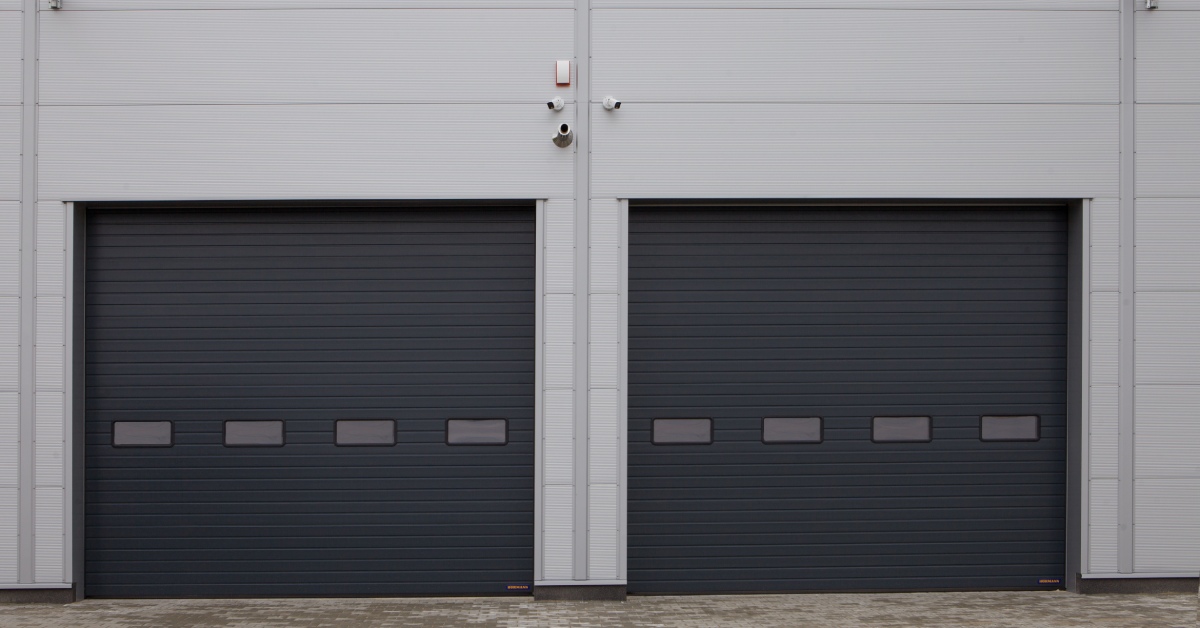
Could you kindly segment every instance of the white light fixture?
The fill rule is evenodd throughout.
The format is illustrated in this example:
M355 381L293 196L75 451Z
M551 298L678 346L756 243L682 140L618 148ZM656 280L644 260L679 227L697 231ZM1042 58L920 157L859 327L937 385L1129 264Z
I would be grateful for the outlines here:
M1145 4L1145 8L1149 10L1158 9L1158 0L1146 0Z
M58 10L62 9L63 5L63 0L49 0L49 5L50 9L54 10Z

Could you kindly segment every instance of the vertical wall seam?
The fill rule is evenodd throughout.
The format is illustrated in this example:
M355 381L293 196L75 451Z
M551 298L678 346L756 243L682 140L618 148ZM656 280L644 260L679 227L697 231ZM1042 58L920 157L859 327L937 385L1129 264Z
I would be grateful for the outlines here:
M22 19L22 86L20 252L19 365L18 369L19 419L19 452L18 583L33 583L35 578L34 549L34 459L35 321L36 163L37 65L37 24L38 0L24 0Z
M628 294L629 290L628 269L628 232L629 200L623 199L618 202L618 245L619 249L618 266L619 277L618 288L620 293L619 304L620 311L618 365L618 395L617 400L618 422L618 480L619 484L617 499L618 512L617 559L617 578L622 581L627 580L628 531L627 518L628 490L628 339Z
M1123 0L1120 11L1120 136L1119 272L1118 353L1118 571L1132 574L1134 565L1134 414L1135 372L1134 278L1135 177L1136 173L1135 148L1135 0Z
M575 374L574 422L575 426L573 566L574 580L586 580L588 575L588 493L589 465L588 454L589 372L589 331L590 189L590 0L576 0L575 29L576 100L575 207L575 310L574 314Z
M545 549L544 516L545 465L544 386L545 354L543 345L545 320L544 309L545 279L545 200L537 200L536 205L535 218L535 374L534 439L535 452L534 517L534 582L542 580L544 576Z
M1091 306L1092 300L1091 275L1092 251L1092 199L1083 199L1081 206L1080 246L1082 258L1078 294L1081 301L1079 305L1080 318L1079 331L1079 377L1080 387L1078 399L1079 407L1079 447L1080 457L1076 464L1080 485L1078 533L1079 566L1081 573L1090 573L1090 555L1091 455L1090 438L1091 430L1090 407L1091 390L1090 353Z

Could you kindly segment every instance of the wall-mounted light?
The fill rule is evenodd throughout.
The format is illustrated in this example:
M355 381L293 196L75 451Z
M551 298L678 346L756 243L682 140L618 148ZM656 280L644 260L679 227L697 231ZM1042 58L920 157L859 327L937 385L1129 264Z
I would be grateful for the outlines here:
M49 5L50 9L54 10L58 10L62 9L63 5L63 0L49 0Z
M1158 9L1158 0L1146 0L1145 4L1145 8L1149 10Z

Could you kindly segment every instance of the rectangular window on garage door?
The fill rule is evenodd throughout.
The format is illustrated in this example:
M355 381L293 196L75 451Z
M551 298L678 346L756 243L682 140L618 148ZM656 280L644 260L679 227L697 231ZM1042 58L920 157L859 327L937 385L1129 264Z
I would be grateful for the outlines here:
M499 446L508 444L507 419L449 419L446 424L446 445L488 445Z
M285 444L284 437L284 426L283 421L226 421L224 444L229 447L281 447Z
M713 441L712 418L660 418L654 420L652 426L652 444L657 445L711 445Z

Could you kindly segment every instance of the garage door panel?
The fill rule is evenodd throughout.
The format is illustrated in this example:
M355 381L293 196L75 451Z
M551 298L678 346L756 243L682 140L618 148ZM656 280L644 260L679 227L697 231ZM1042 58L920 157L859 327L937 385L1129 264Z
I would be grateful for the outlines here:
M694 500L707 500L713 511L705 514L705 521L717 521L708 515L716 515L726 507L734 510L757 513L758 521L791 521L797 516L793 511L779 510L745 497L745 490L752 490L756 498L814 500L814 505L822 500L846 504L857 502L869 505L884 504L873 500L879 499L880 486L878 482L856 486L820 486L798 487L783 481L776 483L738 481L728 476L721 476L722 484L728 482L729 486L696 488L679 486L640 490L633 498L640 500L660 500L676 505L681 516L695 506ZM931 486L927 478L887 484L887 507L904 508L918 498L922 506L941 508L960 504L985 507L996 498L1011 499L1011 503L1043 505L1048 497L1056 497L1058 490L1055 484L1029 484L1018 486L1006 483L994 485L966 484L943 486ZM664 507L663 514L671 511Z
M365 387L382 386L395 386L396 376L391 373L364 373L324 375L314 373L264 374L247 372L241 374L242 386L259 386L285 382L291 386L306 386L327 385L331 386L354 385ZM161 378L159 386L182 390L192 387L218 386L224 374L200 374L196 375L176 375ZM531 374L499 370L481 373L464 365L459 371L485 374L488 384L501 385L530 383L534 380ZM137 386L139 375L109 375L102 377L89 378L89 385L110 390ZM415 387L438 384L444 380L444 374L436 372L419 372L406 375L406 386Z
M136 596L501 594L508 584L531 582L533 559L534 212L531 204L475 207L274 207L220 208L88 208L87 497L86 583L90 596ZM506 418L508 443L501 447L451 447L445 443L448 418ZM112 447L113 421L172 420L174 445L158 449ZM336 447L335 421L342 419L394 420L395 446ZM279 447L226 447L227 420L283 421L286 444ZM484 545L501 551L471 551Z
M644 257L661 263L659 269L690 268L696 269L714 267L727 268L766 267L823 266L822 261L834 256L814 255L804 249L793 250L791 254L763 255L755 251L748 251L724 263L707 254L708 247L686 254L668 255L645 255L630 253L631 261ZM1007 267L1030 267L1034 268L1051 266L1056 260L1028 260L1017 254L1007 255L971 255L967 268L987 267L997 269ZM913 251L909 251L901 268L941 268L948 265L957 265L962 261L959 256ZM736 262L751 260L752 264Z
M946 322L963 321L946 312L947 304L915 301L893 301L881 303L868 301L830 302L808 301L798 299L784 302L771 302L771 307L763 309L763 316L797 317L801 315L815 303L819 303L823 306L819 314L851 314L868 315L873 314L944 313ZM980 313L990 315L1045 311L1053 307L1038 301L1030 300L1010 301L997 299L989 301L979 300L969 300L954 304L956 308L955 312ZM695 304L691 302L680 303L650 301L644 305L644 313L651 315L686 315L695 313ZM716 316L740 315L743 306L714 300L704 304ZM689 322L685 319L682 324Z
M372 348L380 350L425 350L434 349L469 350L478 348L491 349L529 349L527 339L520 336L520 328L514 328L511 335L497 334L495 329L489 337L476 337L457 338L450 333L422 335L414 332L410 337L360 338L305 338L307 345L315 352L339 350L360 351ZM207 339L152 339L140 340L131 338L114 341L100 340L89 342L89 349L96 354L102 354L120 346L140 352L218 351L237 351L248 352L289 350L300 337L273 340L248 338L240 339L213 338Z
M462 272L456 268L422 268L420 260L415 260L407 266L395 265L384 268L311 268L304 280L296 280L294 269L286 268L259 269L253 281L248 281L243 271L237 268L197 269L140 269L135 281L122 281L129 279L128 269L119 268L117 264L107 264L103 267L91 269L89 275L93 281L100 283L116 283L114 289L128 288L139 289L143 282L175 282L178 289L196 290L196 282L211 281L225 289L236 290L254 286L260 288L280 286L310 288L314 282L339 282L339 289L356 283L365 284L372 281L396 281L399 271L408 276L420 273L419 281L408 282L414 285L440 281L463 283ZM489 265L489 279L510 279L530 276L530 269L516 265Z
M630 437L629 542L630 591L644 592L1035 587L1042 578L1062 578L1065 534L1066 268L1065 214L1060 207L829 209L711 205L688 207L633 206L630 213L629 412ZM652 446L651 421L671 417L711 417L714 441L708 446ZM823 443L768 446L761 441L763 417L823 417ZM981 442L979 422L984 415L1039 415L1040 439L1035 442ZM931 443L873 443L873 416L931 416Z
M123 303L88 305L87 318L115 318L114 324L119 327L178 321L179 316L207 318L211 317L218 320L195 320L196 325L245 327L245 317L254 316L270 317L274 325L329 325L333 320L338 325L380 326L389 320L396 324L396 317L405 316L406 312L396 303L366 302L350 305L328 301L313 303L296 302L252 303L227 302L221 305L206 303L184 304L150 304L142 305ZM443 320L441 316L460 316L465 313L461 302L434 302L428 304L421 313L408 316L422 322ZM515 301L501 301L493 305L495 314L502 315L510 314L533 315L533 305ZM303 305L304 315L280 312L279 305ZM479 316L485 313L467 308L465 314Z
M987 324L995 321L995 313L1007 311L1004 303L993 303L990 308L973 309L968 302L955 313L920 311L902 312L884 311L869 304L859 303L854 310L848 307L836 312L831 304L830 311L815 313L797 311L786 313L759 313L754 322L747 324L734 312L714 312L704 317L682 307L672 315L659 312L666 304L647 305L641 319L643 323L639 328L630 330L631 338L650 337L668 326L688 331L711 326L734 328L755 328L761 326L773 326L826 325L830 326L865 325L913 325L921 328L935 329L948 325ZM1023 324L1066 323L1065 313L1055 308L1043 307L1038 304L1027 304L1027 308L1021 311ZM725 309L719 304L708 304L707 310ZM679 321L673 326L669 323L673 319ZM1007 326L1013 322L1000 323Z
M480 395L497 400L511 390L514 384L533 384L533 378L524 381L499 383L481 382L469 385L437 384L392 385L382 384L371 386L347 384L336 385L306 384L280 381L256 384L253 391L246 389L230 392L228 388L220 386L159 386L151 390L139 391L138 400L155 399L206 399L219 396L225 399L253 399L272 398L291 399L318 396L340 396L359 397L377 395L384 386L390 394L407 396L413 399L437 395ZM96 394L96 400L107 398L127 398L127 391L135 386L121 387L105 386L105 392ZM246 388L248 383L241 383Z
M640 275L641 279L630 285L665 280L706 280L716 281L732 279L751 281L762 281L782 279L795 281L804 280L828 280L833 275L828 269L820 267L794 267L784 264L758 264L751 266L716 267L699 265L688 267L670 266L677 258L655 260L659 267L645 269ZM906 280L921 279L928 276L931 266L889 266L885 268L872 267L864 266L844 266L837 271L843 281ZM944 281L956 281L960 279L983 279L1007 281L1012 279L1012 270L1005 266L977 265L962 265L937 270ZM1049 280L1060 281L1060 269L1052 265L1029 266L1017 263L1030 280Z
M693 294L718 293L732 293L749 298L761 296L763 291L775 293L781 289L802 289L807 292L815 292L818 297L835 297L849 291L869 290L886 299L888 293L905 294L914 289L929 288L928 279L917 276L909 278L896 277L876 278L800 277L756 278L752 277L720 278L715 279L674 277L665 277L630 283L631 289L661 292L681 293L676 296L682 300ZM1061 277L1048 276L1044 278L987 278L973 277L940 279L939 288L980 292L982 296L991 296L992 291L998 291L999 296L1007 295L1005 291L1051 290L1060 292L1065 286ZM746 275L755 275L754 270Z
M184 277L206 277L190 271L239 271L245 268L248 260L253 260L257 268L268 274L273 272L304 269L312 271L319 276L323 273L340 273L363 271L369 273L385 273L390 270L401 269L419 270L433 276L439 271L428 267L419 256L398 255L383 257L372 257L372 268L363 270L361 260L355 256L260 257L156 258L154 269L146 269L145 259L138 257L109 257L92 264L88 269L111 274L99 276L111 278L116 271L129 270L152 273L156 270L185 271ZM440 257L438 266L447 272L460 268L494 267L469 255L460 257ZM511 261L506 258L499 257L487 261ZM520 269L527 273L529 269Z
M733 253L734 259L745 252L737 250L736 245L751 244L763 245L763 250L771 251L773 247L815 246L824 247L830 254L844 254L836 245L889 245L887 249L873 248L866 252L877 254L898 251L902 253L919 253L923 244L938 244L942 254L961 250L971 254L978 252L964 245L979 244L986 250L997 250L1004 254L1008 253L995 245L995 233L999 231L1022 238L1025 242L1042 246L1052 251L1059 240L1059 227L1052 220L1039 228L1007 227L997 222L976 223L957 230L936 222L895 222L886 228L868 225L855 229L845 229L847 218L857 214L869 220L871 215L848 212L840 215L829 214L827 221L781 221L771 222L771 231L764 233L759 226L725 222L723 233L713 233L705 229L672 228L664 224L655 229L648 227L642 232L655 234L655 247L642 250L638 255L655 255L674 247L689 247L697 244L729 248L716 250L723 253Z

